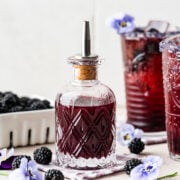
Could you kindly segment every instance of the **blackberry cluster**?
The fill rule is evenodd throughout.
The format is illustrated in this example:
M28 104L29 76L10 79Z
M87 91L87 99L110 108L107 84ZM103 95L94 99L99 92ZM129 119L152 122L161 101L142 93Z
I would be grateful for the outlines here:
M128 146L129 149L131 153L138 154L144 150L144 146L145 146L144 142L142 142L140 138L134 138L130 143Z
M40 149L36 149L33 154L34 159L37 163L46 165L50 163L52 158L52 152L49 148L45 147L41 147Z
M61 171L55 169L51 169L45 172L45 180L64 180L64 176Z
M18 156L13 160L12 165L12 169L15 169L20 167L21 161L22 158L26 158L29 162L31 159L31 157L26 155L22 155Z
M142 164L141 160L133 158L134 159L131 159L127 161L126 162L125 166L124 167L125 172L129 175L130 174L132 169L137 166L137 165Z
M9 91L7 92L0 92L0 113L7 113L12 112L27 111L34 110L47 109L52 108L49 101L47 100L41 100L37 98L21 97L20 97L16 94L13 93Z

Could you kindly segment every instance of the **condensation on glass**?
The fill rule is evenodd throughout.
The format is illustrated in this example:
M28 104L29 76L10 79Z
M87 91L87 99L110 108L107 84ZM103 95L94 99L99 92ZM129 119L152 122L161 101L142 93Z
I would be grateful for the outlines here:
M168 140L168 144L170 156L171 158L176 160L180 160L180 107L180 34L166 39L160 43L160 48L162 52L163 64L163 74L164 86L165 100L166 122L166 127Z

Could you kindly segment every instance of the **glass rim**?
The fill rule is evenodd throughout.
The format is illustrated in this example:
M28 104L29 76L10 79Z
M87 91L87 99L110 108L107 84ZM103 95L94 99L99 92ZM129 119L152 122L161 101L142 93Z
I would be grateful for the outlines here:
M135 40L146 39L153 38L160 39L160 40L164 38L166 35L166 33L154 32L149 31L147 32L143 30L144 31L139 31L136 30L129 32L121 35L123 39L124 38L128 40ZM136 28L139 29L144 29L140 27L139 27ZM145 29L145 27L143 28Z
M160 42L159 46L160 52L164 52L163 51L167 50L172 53L180 52L180 32L179 34L173 35L169 37L168 37Z
M68 62L69 64L78 65L84 65L89 66L87 65L92 65L96 66L97 65L101 65L104 61L104 59L102 58L97 57L99 56L95 56L83 57L79 55L75 55L77 56L72 56L68 58Z

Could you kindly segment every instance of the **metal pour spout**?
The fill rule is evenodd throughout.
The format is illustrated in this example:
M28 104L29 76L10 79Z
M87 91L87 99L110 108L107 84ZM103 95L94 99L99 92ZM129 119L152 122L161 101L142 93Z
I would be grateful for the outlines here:
M82 57L86 57L91 56L91 41L90 32L90 28L89 21L84 21L83 24L82 40L82 50L81 54L82 52Z

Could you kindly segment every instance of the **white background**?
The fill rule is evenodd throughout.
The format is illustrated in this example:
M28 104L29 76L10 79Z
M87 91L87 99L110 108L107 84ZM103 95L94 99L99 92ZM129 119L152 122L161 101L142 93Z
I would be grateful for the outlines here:
M80 52L81 50L81 29L83 20L90 20L92 27L92 34L94 41L94 51L107 61L99 68L99 79L110 87L115 93L117 100L120 105L124 105L125 101L124 93L123 72L121 52L120 42L120 38L115 31L105 26L106 19L113 14L119 12L125 12L134 16L137 25L146 25L150 19L166 20L176 25L180 25L180 0L90 0L0 0L0 87L0 91L5 91L10 90L21 95L37 94L52 99L54 99L60 87L70 81L72 75L70 66L66 64L66 59L70 56Z

